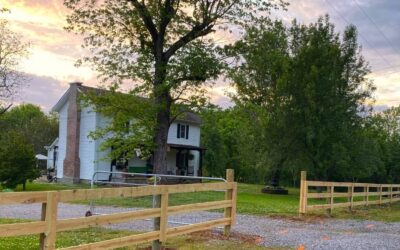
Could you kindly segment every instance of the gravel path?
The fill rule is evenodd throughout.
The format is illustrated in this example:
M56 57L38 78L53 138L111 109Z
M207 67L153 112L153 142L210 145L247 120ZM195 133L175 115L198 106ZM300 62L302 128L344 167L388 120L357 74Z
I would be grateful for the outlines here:
M290 247L304 245L306 249L355 249L400 249L400 223L388 223L372 221L336 220L327 219L314 222L295 221L291 220L247 215L237 215L237 225L234 226L233 231L240 233L259 236L264 240L260 243L265 246L273 246ZM39 219L41 209L40 204L32 204L28 205L20 205L0 206L0 217L32 219ZM200 222L223 217L221 213L207 212L198 212L170 217L171 221L191 223ZM88 208L87 206L71 204L60 203L58 215L59 218L65 218L82 217ZM117 224L107 227L115 229L121 229L139 231L150 231L152 227L152 222L142 220L133 222ZM134 210L127 208L96 206L96 213L114 213ZM176 224L172 224L169 226L176 226Z

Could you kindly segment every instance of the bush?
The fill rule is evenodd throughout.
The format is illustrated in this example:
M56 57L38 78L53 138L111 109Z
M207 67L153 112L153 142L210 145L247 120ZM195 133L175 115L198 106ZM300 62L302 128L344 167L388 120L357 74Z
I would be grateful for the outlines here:
M11 132L7 134L0 137L0 183L5 187L14 189L18 184L22 184L25 191L26 181L30 181L35 179L39 177L40 173L36 166L36 160L34 154L32 145L28 144L24 138L20 135L14 132Z

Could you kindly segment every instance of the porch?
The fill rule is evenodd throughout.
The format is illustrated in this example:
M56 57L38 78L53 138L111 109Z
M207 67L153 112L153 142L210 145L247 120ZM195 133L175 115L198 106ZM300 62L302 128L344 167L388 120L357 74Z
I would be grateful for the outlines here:
M202 177L202 167L205 148L188 145L172 144L168 144L167 161L167 175L189 176L198 177ZM146 160L137 157L126 160L115 160L111 161L110 172L123 172L132 173L149 174L153 173L153 158ZM136 183L141 179L145 182L147 178L139 177L132 177L132 175L118 173L120 174L109 174L108 181L117 182L125 182L129 183L132 182ZM181 180L174 178L176 181L181 182L184 178Z

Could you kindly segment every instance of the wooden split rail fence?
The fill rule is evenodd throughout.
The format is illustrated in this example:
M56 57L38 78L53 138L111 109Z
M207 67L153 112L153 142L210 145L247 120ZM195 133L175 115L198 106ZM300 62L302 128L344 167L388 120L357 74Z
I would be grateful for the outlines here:
M330 214L334 208L345 207L352 209L356 206L380 205L386 203L390 203L400 201L400 184L384 184L362 183L336 182L312 181L307 180L306 171L301 171L300 192L300 199L299 214L305 214L310 211L320 209L326 209ZM308 202L309 199L326 199L326 204L317 204L309 205ZM318 187L322 190L325 189L325 192L310 192L309 187Z
M55 249L56 236L58 232L111 224L160 217L160 226L159 230L108 240L65 248L69 250L98 249L113 249L156 240L164 242L169 238L179 235L210 229L219 226L225 226L225 233L229 233L231 226L235 223L236 213L236 204L237 184L233 180L233 170L227 169L227 182L151 186L70 190L39 192L28 192L0 193L0 205L13 204L19 204L42 203L42 214L41 221L37 221L24 223L0 224L0 237L6 237L36 234L40 234L40 249L50 250ZM121 198L151 196L152 195L161 195L161 208L155 208L111 214L67 219L57 219L57 213L58 203L85 200L93 200L117 197ZM214 209L225 209L224 218L188 225L176 227L168 227L168 216L173 214L186 213L196 211L211 210ZM225 200L175 206L169 206L169 194L209 191L225 190Z

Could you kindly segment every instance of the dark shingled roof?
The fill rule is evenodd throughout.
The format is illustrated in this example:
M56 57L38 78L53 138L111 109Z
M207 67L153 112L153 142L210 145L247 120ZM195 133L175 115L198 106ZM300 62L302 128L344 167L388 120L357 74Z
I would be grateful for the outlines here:
M201 118L196 114L192 112L186 112L183 117L178 118L177 121L187 122L190 123L197 124L201 124L202 122Z

